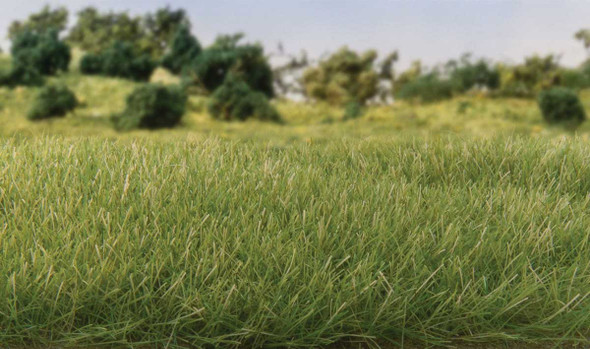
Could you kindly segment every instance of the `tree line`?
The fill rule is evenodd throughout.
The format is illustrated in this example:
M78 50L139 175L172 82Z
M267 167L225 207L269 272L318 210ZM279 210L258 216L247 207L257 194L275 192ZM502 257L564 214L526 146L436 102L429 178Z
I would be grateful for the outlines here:
M556 55L527 57L522 64L494 63L484 59L474 60L470 54L427 69L420 61L414 61L409 69L399 72L394 68L400 56L397 52L392 52L381 59L375 50L360 52L344 47L318 62L311 62L306 55L290 56L287 63L273 67L269 62L270 54L258 43L244 42L244 34L221 35L210 45L204 48L191 30L192 25L186 10L167 7L139 16L132 16L125 12L101 12L91 6L78 12L76 23L67 31L69 12L65 7L52 8L47 6L22 21L15 21L9 26L8 35L12 42L11 53L13 57L11 70L0 75L0 84L9 86L28 85L42 85L46 76L68 70L71 58L71 47L77 47L86 52L79 63L82 74L111 76L147 83L156 67L160 66L181 77L181 90L211 95L210 113L221 120L244 119L252 116L268 120L279 120L278 112L267 102L274 96L301 93L308 99L345 107L352 117L361 112L362 107L370 103L386 103L394 99L403 99L413 102L428 103L475 91L493 96L532 98L553 87L564 87L577 90L590 86L590 62L573 69L562 67ZM590 49L590 30L581 30L574 36Z

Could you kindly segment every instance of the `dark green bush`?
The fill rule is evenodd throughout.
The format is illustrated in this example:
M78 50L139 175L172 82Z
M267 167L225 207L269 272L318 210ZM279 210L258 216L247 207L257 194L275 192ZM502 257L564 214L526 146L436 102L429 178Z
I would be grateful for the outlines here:
M540 93L538 99L538 103L545 120L550 123L568 122L575 123L582 123L586 118L586 114L583 106L575 92L570 89L561 87L557 87Z
M41 33L26 31L16 36L13 41L11 50L13 61L19 64L35 67L42 75L54 75L59 71L67 71L71 58L70 48L67 44L59 40L58 33L56 30L50 30L46 32Z
M82 73L87 74L95 74L114 77L118 77L138 81L148 81L156 67L155 63L147 54L137 54L132 45L124 42L115 42L110 48L99 54L88 54L82 59L80 68Z
M224 83L227 76L231 73L239 77L252 89L256 91L261 92L270 98L274 97L273 78L273 73L271 68L265 57L262 47L258 45L238 45L237 41L239 37L233 41L228 41L227 37L222 37L217 40L216 44L199 54L195 60L191 63L188 73L192 73L197 79L198 83L208 91L213 92Z
M244 120L251 118L268 121L280 121L280 116L275 108L269 102L265 94L253 90L240 78L233 74L229 74L223 84L213 93L209 106L209 111L212 116L217 119L226 121L235 120Z
M590 87L590 76L587 71L575 69L564 69L559 72L559 85L565 87L570 88L575 90L579 90Z
M41 86L44 84L45 80L39 71L33 66L28 65L15 62L12 66L10 71L4 75L0 76L0 86L6 86L10 87L21 86Z
M162 65L173 73L178 74L196 58L201 53L202 49L200 44L196 38L191 34L188 26L181 26L177 31L172 41L170 51L166 53L162 60Z
M28 119L33 120L37 120L55 117L61 117L66 115L70 111L74 110L78 104L78 101L74 93L65 86L61 85L48 85L41 89L36 96L32 106L27 115Z
M453 83L449 80L441 79L437 73L430 73L419 77L403 86L396 95L397 98L408 100L417 101L424 103L428 103L451 98L453 95Z
M348 120L355 119L360 117L364 114L363 105L358 102L354 101L348 103L345 108L344 117L343 115L343 120Z
M83 74L92 75L99 75L102 71L102 58L100 55L92 54L87 54L80 60L80 70Z
M128 130L136 128L143 128L152 129L173 127L177 125L185 112L187 97L183 90L176 86L166 86L154 84L145 84L138 87L127 97L126 104L126 108L123 113L113 116L112 121L116 129L121 130Z
M469 90L473 88L486 88L492 91L500 87L500 75L498 70L492 67L484 60L481 60L475 63L471 63L470 61L464 61L462 65L456 67L451 73L451 80L456 90L461 93Z

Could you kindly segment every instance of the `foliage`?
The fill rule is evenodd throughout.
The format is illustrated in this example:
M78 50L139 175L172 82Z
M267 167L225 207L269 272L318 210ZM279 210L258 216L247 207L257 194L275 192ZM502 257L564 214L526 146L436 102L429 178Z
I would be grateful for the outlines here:
M156 67L156 63L146 54L137 54L132 45L124 42L115 42L110 48L99 54L87 54L82 60L80 66L81 72L87 74L95 74L114 77L119 77L129 79L136 81L148 81Z
M500 84L500 75L497 69L491 67L489 63L482 59L474 63L469 58L469 56L464 56L459 63L452 61L447 64L447 68L450 69L450 78L457 92L462 93L475 88L485 88L489 90L494 90L498 88Z
M343 115L343 120L350 120L355 119L360 117L364 114L363 105L355 101L352 101L347 104L345 108L344 117Z
M201 53L202 49L200 44L196 38L190 33L190 29L186 26L181 26L177 31L172 41L170 49L163 58L162 65L173 73L178 74L196 58Z
M307 69L304 73L303 80L306 96L318 100L325 101L333 105L344 105L352 101L364 104L370 99L377 95L379 78L374 66L377 56L376 51L368 51L361 55L345 47L343 47L324 61L320 62L318 66Z
M141 26L141 17L132 17L126 13L117 13L111 12L103 14L99 13L97 9L92 7L88 7L78 12L78 19L76 23L69 32L68 41L85 51L93 53L99 53L110 48L118 41L127 42L132 42L137 45L144 37Z
M232 36L224 36L218 37L215 43L210 47L202 52L194 61L191 65L189 73L191 73L195 76L197 83L204 87L207 91L212 92L224 83L227 76L231 73L239 77L248 84L251 89L264 93L269 98L274 97L273 78L273 72L265 56L262 46L249 44L239 45L238 41L243 37L240 33Z
M173 10L169 7L157 9L155 14L147 13L142 22L146 37L144 47L141 48L149 53L154 57L162 57L168 50L174 50L173 45L175 42L175 38L183 28L190 32L190 28L191 24L186 12L183 9ZM182 53L187 53L182 49L186 47L180 42L180 48Z
M441 78L438 73L432 72L421 76L403 85L396 96L397 98L425 103L429 103L451 98L453 95L454 84L450 80Z
M541 92L538 98L538 103L543 115L544 119L549 123L567 122L580 123L586 119L586 113L582 104L576 93L570 89L561 87L557 87L546 91Z
M561 86L576 90L584 89L590 87L590 71L582 69L566 69L564 68L559 70L558 74L559 80L559 86Z
M168 86L153 84L145 84L138 87L127 97L126 104L126 108L123 113L114 115L112 121L116 129L121 130L128 130L138 128L156 129L161 128L168 128L176 126L180 121L185 112L187 97L183 90L176 86Z
M27 115L28 119L33 120L37 120L55 117L63 117L69 112L75 109L78 104L78 100L72 91L68 89L65 85L52 85L43 86L34 99L32 106Z
M417 79L422 75L423 71L422 65L421 61L417 60L412 62L411 66L407 70L403 72L398 76L394 75L392 92L394 96L398 94L406 84L410 83Z
M17 86L41 86L44 84L45 80L39 70L33 66L16 62L13 62L11 67L8 72L0 72L0 86L16 87Z
M51 30L41 33L30 31L22 32L13 39L11 52L14 64L26 65L34 67L42 74L47 75L54 75L59 71L67 71L71 58L70 47L64 42L59 39L57 30Z
M247 83L237 76L233 74L229 74L223 84L212 94L209 108L209 112L214 118L226 121L237 120L244 120L251 118L268 121L280 121L280 116L276 110L269 102L266 96L261 92L255 91L250 88Z
M559 66L556 56L552 55L548 55L544 57L538 56L534 56L526 58L524 64L518 65L512 67L506 66L501 66L501 79L500 94L506 96L531 98L543 90L560 85Z
M8 37L12 40L25 33L30 32L41 34L51 31L57 31L58 33L66 29L69 14L67 9L64 7L59 7L52 10L47 4L39 13L31 14L25 22L17 21L12 22L8 30Z
M160 9L154 14L149 13L144 16L131 16L127 13L117 13L113 12L101 13L95 8L89 6L78 13L78 21L71 30L67 40L90 53L98 53L112 47L117 41L133 43L133 49L138 52L149 54L153 59L159 59L166 52L175 33L182 26L190 27L190 22L184 10L172 10L168 7Z

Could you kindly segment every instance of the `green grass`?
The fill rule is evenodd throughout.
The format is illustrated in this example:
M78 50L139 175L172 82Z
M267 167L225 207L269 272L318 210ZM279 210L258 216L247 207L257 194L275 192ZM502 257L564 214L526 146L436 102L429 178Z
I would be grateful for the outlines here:
M478 140L451 136L422 139L325 141L322 145L301 143L285 146L249 141L232 142L217 138L199 140L42 138L14 137L0 141L0 290L0 341L2 345L84 346L96 344L146 346L162 345L210 347L224 345L309 347L339 342L440 344L502 341L518 343L589 342L590 310L590 145L581 138L554 140L515 137Z

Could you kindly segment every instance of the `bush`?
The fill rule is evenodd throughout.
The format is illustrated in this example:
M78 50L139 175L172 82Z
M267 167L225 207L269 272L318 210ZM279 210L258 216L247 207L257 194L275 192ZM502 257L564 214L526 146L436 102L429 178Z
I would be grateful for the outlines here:
M185 112L187 97L183 90L176 86L167 86L152 84L146 84L136 88L127 98L125 111L121 114L112 116L112 120L115 128L121 130L128 130L136 128L143 128L152 129L173 127L177 125Z
M348 120L355 119L361 117L364 113L363 106L359 103L355 101L351 102L349 102L346 106L344 114L343 120Z
M130 79L136 81L148 81L156 67L155 63L148 55L144 54L138 55L131 44L122 42L115 42L110 48L99 54L88 54L82 58L80 69L83 74L93 74Z
M490 67L488 63L483 60L473 63L465 59L462 64L451 71L451 80L458 92L462 93L473 88L486 88L492 91L500 87L500 75L497 69Z
M207 91L212 92L224 83L225 79L230 73L239 77L253 90L264 93L269 98L274 97L273 78L273 73L271 68L264 55L262 47L257 45L237 45L237 42L241 36L236 36L233 41L225 37L220 37L213 46L199 54L190 67L189 73L192 73L196 77L198 81Z
M14 63L10 71L5 75L0 77L0 86L6 86L10 87L21 86L41 86L44 84L45 80L39 71L33 66L28 65L20 63Z
M67 71L71 58L70 48L67 44L59 40L58 33L55 29L39 34L41 33L26 31L15 37L11 50L14 62L19 62L19 64L35 67L42 75L54 75L59 71Z
M51 85L44 87L39 91L27 116L31 120L37 120L55 117L61 117L66 115L70 111L74 110L78 104L78 101L74 93L65 86L61 85Z
M92 54L87 54L80 60L80 69L81 73L89 75L96 75L101 74L102 70L102 57L98 55Z
M190 33L190 29L186 26L181 26L177 31L172 41L170 52L169 52L163 57L162 66L166 68L173 73L178 74L196 58L201 53L202 49L200 44L196 38Z
M586 119L586 114L583 106L575 92L567 88L557 87L546 91L541 92L538 99L538 103L545 120L550 123L566 122L581 123Z
M451 81L442 79L435 73L430 73L419 77L414 80L407 83L399 90L396 97L402 99L411 100L428 103L442 100L452 98L453 94L453 84Z
M235 120L244 120L251 118L268 121L280 121L280 116L275 108L269 102L265 94L253 90L241 79L233 74L229 74L225 80L222 86L218 88L212 96L209 106L209 112L214 118L226 121Z

